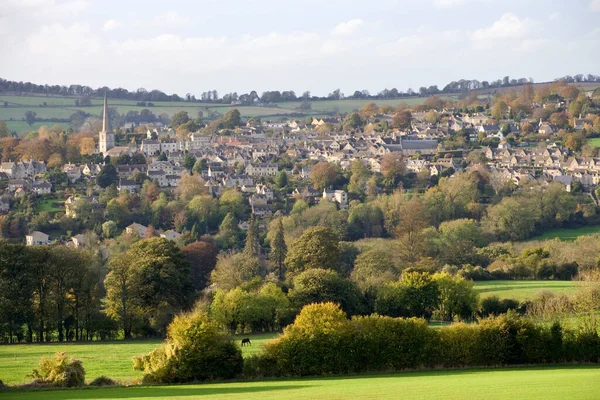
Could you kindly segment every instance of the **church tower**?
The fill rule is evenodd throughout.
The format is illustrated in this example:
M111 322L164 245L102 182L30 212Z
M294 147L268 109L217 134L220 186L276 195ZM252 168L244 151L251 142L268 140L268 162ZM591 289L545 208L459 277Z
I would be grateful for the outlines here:
M106 156L107 151L115 146L115 139L114 135L111 131L108 118L108 110L106 93L105 92L103 115L103 124L102 129L99 133L99 152Z

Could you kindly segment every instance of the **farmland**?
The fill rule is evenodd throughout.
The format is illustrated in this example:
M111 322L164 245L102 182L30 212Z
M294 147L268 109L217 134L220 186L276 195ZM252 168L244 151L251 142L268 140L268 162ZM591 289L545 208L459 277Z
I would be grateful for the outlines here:
M136 101L117 99L109 99L109 106L116 109L120 114L125 114L130 111L140 111L147 107L157 116L165 112L170 116L179 111L187 111L189 115L195 117L201 111L205 117L209 115L222 115L235 108L239 109L243 117L261 117L275 119L291 118L300 115L308 115L319 116L338 113L345 113L362 108L368 103L373 101L381 106L385 104L395 107L401 103L408 105L421 104L426 98L412 97L403 99L381 100L353 100L355 99L313 101L311 111L298 111L301 102L283 102L264 107L250 106L232 106L224 104L177 102L154 102L152 107L138 106ZM75 106L75 98L65 97L50 97L30 95L17 96L13 95L0 95L0 104L7 103L7 107L0 107L0 120L6 120L10 129L20 133L39 129L40 125L52 125L56 122L37 122L31 126L27 125L23 119L26 111L34 111L37 118L63 120L68 119L74 112L81 111L93 115L100 116L102 111L102 99L94 99L91 106ZM69 124L62 122L63 128ZM40 106L45 102L46 106Z
M587 140L587 144L591 145L589 146L600 147L600 138L591 138Z
M0 398L20 400L88 399L86 400L128 398L133 400L166 399L241 399L245 400L262 399L313 399L317 398L338 399L440 399L449 400L466 398L466 392L469 399L505 399L522 400L535 398L548 400L570 398L582 400L597 398L600 387L600 368L593 366L570 366L566 367L551 367L485 370L481 369L395 373L391 374L296 379L292 380L271 380L233 383L138 387L126 387L73 390L18 391L1 393Z
M83 361L86 372L86 377L88 381L102 375L108 376L124 382L132 381L142 376L141 372L133 370L132 357L147 353L159 346L161 340L140 340L127 342L58 343L44 344L10 345L0 346L0 380L9 385L24 383L28 381L27 374L31 373L32 369L36 368L42 356L50 356L57 352L64 352ZM252 341L252 346L242 347L242 354L246 356L259 353L265 343L277 335L273 333L264 334L248 335ZM240 337L235 337L236 342Z
M551 281L547 280L543 281L529 281L525 280L519 281L498 280L494 281L484 281L476 282L475 288L483 298L493 295L502 298L509 298L521 301L532 298L540 291L546 290L556 293L562 293L569 294L575 291L578 284L574 281Z

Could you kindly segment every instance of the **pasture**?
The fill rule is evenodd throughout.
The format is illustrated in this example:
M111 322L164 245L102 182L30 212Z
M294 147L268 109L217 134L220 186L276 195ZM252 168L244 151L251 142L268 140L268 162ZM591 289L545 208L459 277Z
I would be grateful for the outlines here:
M127 398L133 400L168 399L242 400L267 399L311 400L316 398L331 399L436 399L444 400L471 399L498 400L502 399L523 400L536 399L555 400L569 398L581 400L597 399L600 388L600 367L587 365L582 366L497 369L420 371L374 375L342 376L323 378L308 378L289 380L271 380L227 383L163 386L145 386L59 390L17 391L0 392L0 399L29 400L87 399L91 400Z
M20 384L28 382L27 375L38 366L39 361L42 356L51 356L57 352L66 352L71 356L82 360L86 373L86 380L90 381L97 377L104 375L123 382L131 382L143 376L142 372L133 370L132 357L148 353L160 345L161 340L138 340L136 341L89 342L34 344L0 345L0 380L9 385ZM242 337L249 337L253 345L242 347L242 355L247 356L259 353L267 341L275 337L276 333L268 333L264 334L244 335L234 337L238 345Z
M546 280L542 281L524 280L496 280L494 281L481 281L475 282L475 288L479 293L482 298L488 297L494 295L502 299L509 298L521 301L532 298L540 291L546 290L555 293L562 293L569 294L574 292L578 286L578 282L574 281L556 281Z
M587 144L594 147L600 147L600 138L591 138L587 140Z
M179 111L187 111L191 117L198 117L200 110L205 118L209 115L219 116L234 108L238 109L244 118L257 117L272 119L298 118L299 114L306 116L319 116L350 112L361 108L368 103L373 102L380 106L385 104L395 107L404 102L408 106L424 103L425 98L419 97L381 100L356 100L352 99L311 101L312 110L304 111L298 111L301 101L275 103L265 107L251 106L234 106L223 104L176 102L153 102L153 107L138 106L137 101L118 99L109 99L109 107L114 108L121 114L125 114L130 111L140 111L148 107L156 116L165 113L170 116ZM103 99L98 98L92 99L92 106L75 106L75 98L71 97L28 95L0 95L0 104L7 103L7 107L0 107L0 120L5 120L9 124L9 128L19 133L36 130L42 125L53 125L55 122L37 122L32 126L27 125L23 120L26 111L34 111L38 118L51 119L67 119L77 111L82 111L92 115L101 116ZM455 98L452 96L443 96L447 98ZM41 107L44 101L46 106Z
M600 234L600 225L595 225L593 226L586 226L578 228L563 228L555 229L547 231L540 235L530 239L531 241L535 240L536 241L558 239L566 241L571 241L576 240L579 236L584 236Z

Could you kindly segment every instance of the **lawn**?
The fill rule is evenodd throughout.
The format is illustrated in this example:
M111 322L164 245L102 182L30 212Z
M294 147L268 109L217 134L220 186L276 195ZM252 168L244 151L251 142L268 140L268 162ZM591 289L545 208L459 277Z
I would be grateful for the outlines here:
M546 280L542 281L524 280L518 281L500 280L494 281L481 281L475 282L475 288L480 294L482 298L494 295L500 298L509 298L521 301L534 297L539 291L546 290L556 293L562 293L569 294L574 292L578 286L578 282L574 281L554 281Z
M586 226L578 228L567 228L554 229L543 233L530 239L536 241L549 240L557 238L561 240L572 241L576 239L580 236L600 234L600 225L596 225L592 226Z
M55 125L60 125L63 129L67 129L69 124L68 123L50 122L36 122L30 126L24 121L18 120L18 121L15 120L11 121L6 121L8 128L11 131L17 132L17 134L21 134L28 133L32 131L38 131L41 126L45 125L49 127Z
M591 145L589 146L600 147L600 138L591 138L587 140L587 144Z
M160 340L141 340L139 341L125 341L81 343L65 343L10 345L0 345L0 380L9 385L24 383L28 381L27 375L37 366L42 356L50 356L59 351L63 351L83 361L86 372L86 379L90 381L99 376L104 375L125 382L134 380L142 376L141 372L133 370L132 357L147 353L159 346ZM243 355L247 356L259 353L266 342L275 337L276 333L268 333L242 336L252 338L252 346L246 346L242 348ZM241 336L235 336L235 340L239 343Z
M113 399L148 400L152 399L255 400L278 399L295 400L330 399L438 399L442 400L473 399L498 400L503 399L520 400L541 399L550 400L567 399L588 400L597 399L600 388L600 367L581 366L480 370L422 371L375 375L343 376L286 380L274 380L228 383L163 386L153 386L57 390L7 392L0 394L0 399L29 400L67 400L84 399L88 400Z
M38 213L43 212L64 212L65 208L64 207L64 200L47 199L47 200L38 201L36 209Z

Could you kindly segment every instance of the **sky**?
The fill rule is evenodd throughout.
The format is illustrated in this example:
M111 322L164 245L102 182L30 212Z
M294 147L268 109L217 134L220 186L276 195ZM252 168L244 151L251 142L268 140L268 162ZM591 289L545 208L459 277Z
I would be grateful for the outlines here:
M326 95L338 88L350 95L356 90L368 90L373 94L387 88L403 91L436 84L441 88L450 81L461 79L495 80L506 76L532 78L538 83L569 74L600 74L600 0L227 0L0 0L0 78L63 85L76 84L112 87L158 89L168 93L200 95L203 91L217 90L219 94L293 90L299 95L308 89L314 95Z

